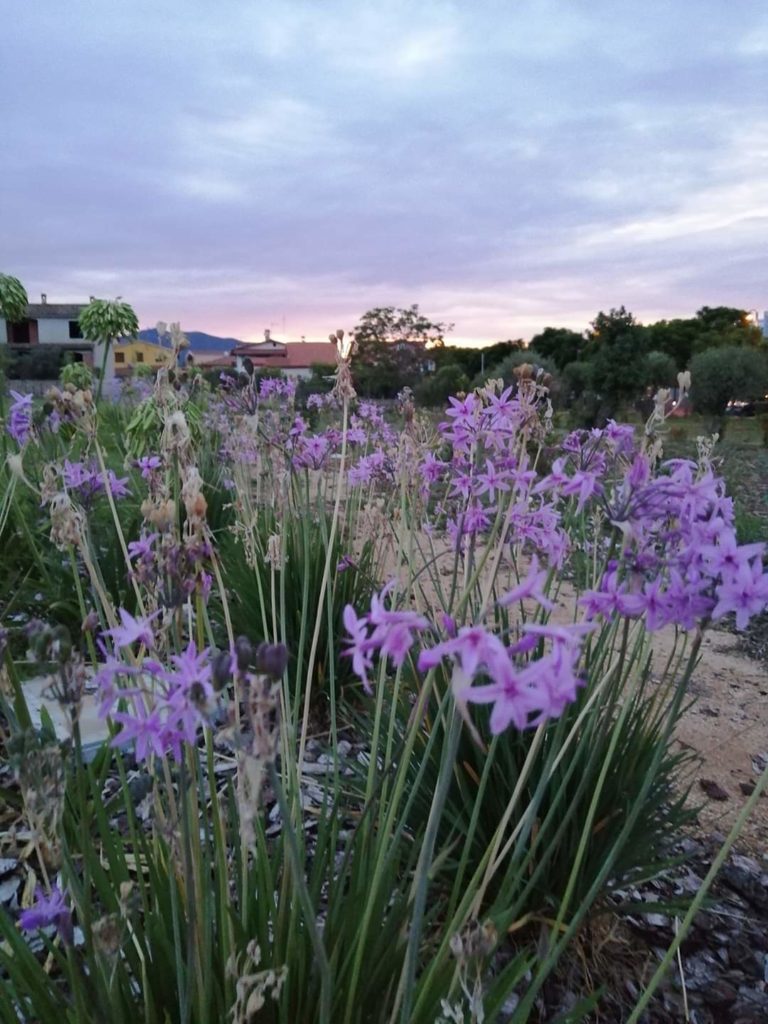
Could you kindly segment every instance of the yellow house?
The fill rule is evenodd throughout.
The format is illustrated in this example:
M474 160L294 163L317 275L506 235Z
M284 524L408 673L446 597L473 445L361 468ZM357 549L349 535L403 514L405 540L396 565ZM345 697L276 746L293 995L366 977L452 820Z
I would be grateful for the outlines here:
M115 344L114 351L115 374L119 377L128 375L137 368L141 366L146 366L154 371L164 366L170 366L173 358L172 350L157 344L141 340L134 340L129 342Z

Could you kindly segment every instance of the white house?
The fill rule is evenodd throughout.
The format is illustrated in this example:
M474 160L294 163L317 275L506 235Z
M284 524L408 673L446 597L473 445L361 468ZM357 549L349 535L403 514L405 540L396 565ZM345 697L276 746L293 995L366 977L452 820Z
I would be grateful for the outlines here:
M9 322L0 317L0 344L6 344L15 350L28 350L38 346L55 346L70 354L71 360L100 368L103 356L103 346L83 340L78 319L87 304L48 303L46 294L42 294L40 303L28 304L25 320L15 323ZM106 380L111 379L114 375L113 357L110 353L106 369Z

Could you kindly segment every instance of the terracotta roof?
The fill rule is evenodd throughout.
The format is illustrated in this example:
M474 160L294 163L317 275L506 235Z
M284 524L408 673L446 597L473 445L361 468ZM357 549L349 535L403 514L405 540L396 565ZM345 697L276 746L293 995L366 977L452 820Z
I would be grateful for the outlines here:
M336 365L336 345L329 342L300 342L287 344L280 350L266 352L258 345L241 344L232 350L232 355L250 359L254 366L267 366L279 369L301 369L308 368L315 364Z

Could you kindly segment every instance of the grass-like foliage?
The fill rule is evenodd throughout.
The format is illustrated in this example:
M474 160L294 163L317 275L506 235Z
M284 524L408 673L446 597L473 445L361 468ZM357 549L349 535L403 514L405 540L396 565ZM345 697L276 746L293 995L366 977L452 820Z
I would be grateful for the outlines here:
M38 402L12 392L6 405L0 531L4 577L0 746L27 872L19 906L0 912L0 1020L204 1024L212 1021L338 1024L445 1024L535 1020L538 996L561 958L598 914L621 913L617 890L660 873L669 863L669 843L691 820L683 777L687 759L672 746L706 626L731 613L740 628L768 604L761 545L743 544L706 442L695 461L663 461L663 397L642 434L610 422L604 430L554 436L546 388L524 363L508 388L495 383L454 399L437 429L404 392L390 413L356 399L342 335L334 389L299 406L292 381L224 380L218 390L164 368L154 381L133 381L116 400L95 401L85 378L71 379ZM67 726L56 733L48 712L33 721L25 699L27 676L43 674ZM85 726L95 707L110 737L95 750ZM601 995L586 991L567 1019L582 1020ZM634 1024L659 979L654 977L630 1018ZM174 352L185 341L173 327Z

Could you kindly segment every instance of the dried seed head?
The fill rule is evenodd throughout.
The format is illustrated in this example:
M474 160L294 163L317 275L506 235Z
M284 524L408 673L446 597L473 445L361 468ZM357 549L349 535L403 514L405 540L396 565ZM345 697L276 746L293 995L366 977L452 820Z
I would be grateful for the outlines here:
M104 955L110 958L116 956L122 945L122 931L120 919L117 914L110 914L101 918L94 923L92 929L92 935L95 948Z
M271 565L276 568L280 567L282 560L282 541L280 533L276 533L269 536L267 544L266 561Z
M71 546L81 546L84 542L85 519L82 511L76 507L69 496L65 492L60 492L53 497L50 504L51 528L51 539L57 549L65 551Z

